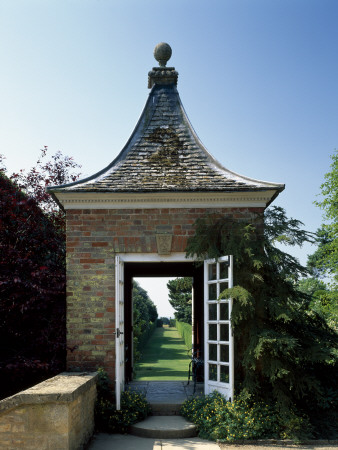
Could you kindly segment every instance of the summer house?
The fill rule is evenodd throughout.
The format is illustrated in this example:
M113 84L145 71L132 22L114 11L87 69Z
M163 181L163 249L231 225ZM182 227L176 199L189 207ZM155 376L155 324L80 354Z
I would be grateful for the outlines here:
M165 67L172 54L169 44L162 43L155 46L154 57L160 64L149 72L148 86L151 90L142 114L131 136L123 149L110 165L92 176L70 184L48 188L67 213L67 370L93 370L104 366L112 381L116 381L116 396L118 401L120 393L133 374L132 325L132 278L139 276L193 276L193 342L195 348L203 352L205 363L205 393L217 388L231 398L234 378L232 334L230 324L231 300L216 301L220 291L232 283L232 259L229 255L218 261L206 261L204 266L198 267L184 257L187 240L194 232L193 225L198 218L210 213L222 214L234 220L262 221L264 210L284 188L283 184L261 181L237 174L225 168L210 155L197 136L185 112L177 90L178 74L173 67Z

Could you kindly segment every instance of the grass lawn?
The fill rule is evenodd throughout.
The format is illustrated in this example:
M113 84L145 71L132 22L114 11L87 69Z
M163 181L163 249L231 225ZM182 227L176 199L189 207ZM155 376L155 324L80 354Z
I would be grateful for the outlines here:
M187 380L188 374L188 368L190 360L186 346L183 340L179 334L176 328L162 327L164 328L157 328L145 347L143 351L143 356L141 360L136 366L135 380L140 381L158 381L173 380L178 381Z

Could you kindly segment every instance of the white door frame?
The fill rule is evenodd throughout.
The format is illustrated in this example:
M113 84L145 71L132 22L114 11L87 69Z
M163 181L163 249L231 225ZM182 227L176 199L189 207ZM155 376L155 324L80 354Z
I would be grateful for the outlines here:
M119 410L121 403L121 394L124 390L125 379L124 374L125 367L124 336L124 262L130 262L150 263L153 262L163 263L186 262L192 262L193 260L185 257L185 253L173 253L167 256L159 255L156 253L121 253L115 256L115 359L115 385L116 409Z
M167 263L168 262L194 262L193 258L186 258L184 251L179 253L172 253L169 255L160 255L156 253L120 253L119 256L120 260L124 262L138 262L142 263L161 262Z
M121 403L121 392L123 392L125 383L125 366L124 331L124 263L118 255L115 258L115 359L116 357L115 366L115 387L116 409L120 411Z
M116 258L116 262L119 261L119 268L123 267L124 263L128 262L151 263L156 262L160 263L191 262L189 263L196 261L191 258L186 258L185 253L173 253L166 256L155 253L120 253ZM233 339L230 321L229 319L229 367L230 383L225 392L227 397L233 399L234 372L234 358ZM123 357L123 375L124 373L124 351L121 355L121 342L116 334L116 350L119 346L119 362L118 360L116 351L116 374L122 374L121 362ZM120 407L120 399L121 393L124 389L124 374L123 377L123 381L117 379L122 377L117 375L116 379L116 399L118 399L117 408L118 410ZM207 331L206 310L204 313L204 336L205 349L207 346ZM219 383L217 384L213 384L212 388L224 392L223 388L225 383ZM228 287L232 287L232 256L230 256L231 261L230 268L229 279L231 279ZM232 305L232 301L230 298L229 303L229 317L230 319ZM208 364L206 358L207 354L205 350L205 373L206 374ZM115 295L116 301L121 300L124 304L124 298L120 300L119 295ZM116 271L116 276L120 277L124 275L119 272L121 271ZM116 280L116 290L120 285L120 280ZM205 376L205 393L207 393L206 386L208 380ZM121 310L121 305L118 305L116 312Z

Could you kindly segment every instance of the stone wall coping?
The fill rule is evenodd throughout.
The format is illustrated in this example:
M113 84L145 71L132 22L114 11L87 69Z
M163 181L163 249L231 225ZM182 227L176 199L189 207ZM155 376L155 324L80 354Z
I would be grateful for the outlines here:
M97 372L63 372L56 376L46 380L28 389L15 394L0 401L0 413L21 406L30 404L64 403L69 403L73 401L95 384L98 376Z

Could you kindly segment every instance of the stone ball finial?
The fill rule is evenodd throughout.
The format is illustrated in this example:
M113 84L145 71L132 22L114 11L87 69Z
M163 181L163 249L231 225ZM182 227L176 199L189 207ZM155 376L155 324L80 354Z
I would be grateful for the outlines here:
M157 44L154 50L154 55L155 59L159 62L160 67L165 67L167 62L170 58L172 54L172 50L169 44L162 42L158 44Z

